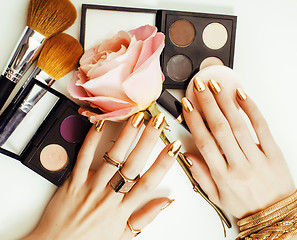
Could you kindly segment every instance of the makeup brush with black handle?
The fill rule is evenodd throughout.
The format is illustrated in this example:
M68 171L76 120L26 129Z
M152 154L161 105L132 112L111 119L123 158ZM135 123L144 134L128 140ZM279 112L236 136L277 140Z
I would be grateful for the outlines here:
M47 91L36 84L31 90L25 89L29 82L35 79L50 87L55 81L61 78L76 68L79 60L83 52L83 48L78 41L69 35L64 33L60 33L46 41L37 62L37 66L27 80L16 96L0 117L0 146L2 146L28 113L44 95Z
M1 110L16 85L31 65L38 54L45 40L50 37L69 28L74 22L77 16L75 7L73 5L69 0L30 0L28 9L28 13L26 26L22 35L9 61L7 66L0 77L0 110Z

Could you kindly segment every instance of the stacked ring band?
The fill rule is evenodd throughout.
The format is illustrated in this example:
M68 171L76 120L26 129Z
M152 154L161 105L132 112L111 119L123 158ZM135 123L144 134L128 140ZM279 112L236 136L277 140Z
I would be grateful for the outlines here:
M111 179L110 181L110 185L114 190L115 192L124 193L122 194L128 193L137 182L139 180L140 176L139 174L135 179L130 179L126 177L121 173L121 169L118 169L118 170Z
M109 157L108 153L106 152L103 157L104 160L108 163L118 168L121 168L123 165L123 163L113 159Z
M127 224L130 230L134 235L135 238L139 233L140 235L141 231L140 229L134 229L130 223L131 222L127 221Z

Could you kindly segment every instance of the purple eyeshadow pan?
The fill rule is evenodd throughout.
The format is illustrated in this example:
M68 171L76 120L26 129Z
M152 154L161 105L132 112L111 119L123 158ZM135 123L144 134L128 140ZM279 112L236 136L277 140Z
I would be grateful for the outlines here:
M64 140L71 143L77 143L83 141L84 138L86 134L87 128L86 122L83 120L81 116L76 115L72 115L63 120L63 121L60 126L60 133Z

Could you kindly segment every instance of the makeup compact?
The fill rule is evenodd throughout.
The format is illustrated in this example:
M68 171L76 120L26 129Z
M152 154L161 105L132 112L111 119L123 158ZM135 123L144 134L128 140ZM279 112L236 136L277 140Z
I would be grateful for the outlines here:
M186 89L191 78L202 68L208 65L215 64L224 65L232 68L234 53L236 24L237 16L176 11L166 10L158 10L135 8L116 7L112 6L88 5L82 4L81 33L80 39L82 46L87 50L102 41L111 37L120 30L129 30L148 24L157 26L158 30L165 34L165 47L160 59L163 72L165 76L165 80L163 85L164 89ZM105 22L99 27L95 23Z
M24 94L34 88L39 88L46 92L42 98L25 117L2 147L0 148L0 152L20 161L25 165L57 186L61 186L71 172L74 166L78 152L91 125L86 117L81 116L78 112L79 106L60 93L34 79L26 87ZM22 105L22 99L16 105Z

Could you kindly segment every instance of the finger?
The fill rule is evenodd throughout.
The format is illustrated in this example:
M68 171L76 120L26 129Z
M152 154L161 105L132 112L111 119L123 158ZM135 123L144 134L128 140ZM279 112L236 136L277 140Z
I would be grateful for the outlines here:
M83 183L87 180L89 172L89 169L94 157L95 152L99 142L104 132L104 128L105 122L101 121L96 124L97 125L92 126L88 133L78 154L76 163L72 174L72 178L71 185L75 186Z
M193 165L189 168L192 174L192 175L199 184L203 190L207 195L211 201L218 205L219 201L219 194L217 186L214 180L211 175L210 171L205 161L189 153L184 153L184 155L192 164Z
M251 161L255 159L259 159L259 155L264 155L259 150L254 141L249 130L245 121L242 116L242 115L236 106L234 102L234 96L230 96L225 90L224 92L224 86L222 86L222 91L218 94L214 94L217 103L227 120L232 130L234 136L241 149L244 153L247 159Z
M134 186L129 193L126 194L123 200L123 204L126 204L128 208L135 209L138 205L145 197L148 193L152 191L161 181L165 175L169 170L173 164L179 151L181 147L181 142L177 140L165 147L159 155L156 160L152 165L143 175L139 180Z
M162 113L160 113L150 120L150 121L141 136L141 137L132 152L130 153L124 166L122 167L121 172L124 176L130 179L134 179L141 172L145 165L154 147L158 140L164 124L165 119L165 115Z
M229 165L235 166L242 165L246 159L244 155L238 145L227 120L221 111L213 95L221 94L222 89L216 81L212 80L209 81L209 88L206 87L203 81L199 78L195 77L193 81L194 83L194 92L195 96L204 115L210 129L215 138L222 149L224 154L226 155L226 159Z
M144 115L141 111L130 118L127 122L114 144L108 152L108 156L118 162L123 163L125 160L129 150L134 141L135 140L140 129L143 124L144 119ZM96 172L93 178L93 184L99 187L99 185L104 186L108 182L118 169L118 168L105 161L103 161Z
M133 229L137 229L141 230L143 229L156 218L159 213L170 205L174 200L171 200L167 198L160 198L158 199L153 199L140 209L132 214L129 219L128 221L130 225ZM120 240L127 240L132 239L135 235L131 230L128 225L127 225L124 233Z
M267 123L265 119L254 102L253 102L251 98L246 95L241 89L237 94L237 100L240 106L246 114L248 117L254 129L262 149L264 151L265 155L271 158L282 155L280 150L273 137L270 131Z
M199 112L198 112L187 98L182 98L183 113L184 117L191 132L195 143L198 149L205 160L210 170L212 176L215 180L222 175L224 175L227 170L227 166L226 162L221 153L213 137L206 127L202 118Z

